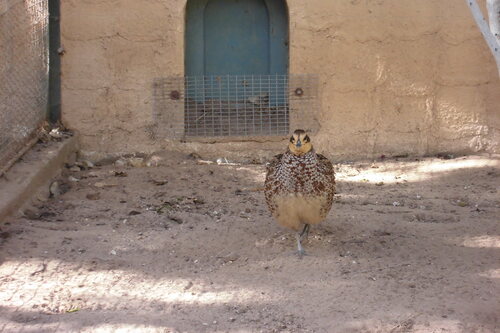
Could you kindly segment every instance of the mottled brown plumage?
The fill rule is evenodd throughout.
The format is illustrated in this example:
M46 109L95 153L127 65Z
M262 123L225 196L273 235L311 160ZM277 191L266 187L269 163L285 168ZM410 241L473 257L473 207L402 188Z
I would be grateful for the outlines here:
M298 129L291 138L289 147L284 154L276 155L268 165L265 183L265 195L267 204L272 214L277 220L280 225L299 231L303 225L304 229L298 238L299 255L304 253L299 240L308 233L309 224L317 224L324 220L331 208L335 191L335 176L333 167L330 161L322 155L315 152L306 133Z

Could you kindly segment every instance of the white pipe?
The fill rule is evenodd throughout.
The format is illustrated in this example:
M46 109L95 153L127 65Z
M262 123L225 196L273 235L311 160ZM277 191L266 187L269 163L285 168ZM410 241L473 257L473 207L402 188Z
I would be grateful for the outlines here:
M495 59L497 66L498 71L500 76L500 43L498 38L494 34L490 28L481 11L478 5L476 0L466 0L466 1L479 28L491 51ZM498 28L499 23L498 20L499 16L498 14L498 10L500 7L500 1L496 0L487 0L488 10L490 17L493 16L493 19L490 19L490 25L492 24ZM490 11L490 7L493 9ZM495 13L495 9L497 10Z
M489 24L491 32L496 36L497 42L498 43L500 43L500 0L487 0L487 8L489 19Z

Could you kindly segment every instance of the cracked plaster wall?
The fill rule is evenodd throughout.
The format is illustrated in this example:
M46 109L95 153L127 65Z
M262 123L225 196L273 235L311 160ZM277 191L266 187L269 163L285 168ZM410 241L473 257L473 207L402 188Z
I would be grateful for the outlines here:
M442 152L462 153L483 152L500 153L500 82L494 61L464 1L450 0L343 0L337 1L315 0L289 0L290 32L290 73L320 73L320 113L313 115L321 125L315 136L317 149L336 159L362 158L405 153L420 155ZM62 0L62 40L66 52L62 59L62 84L63 120L67 126L80 132L82 149L96 158L109 154L144 152L175 148L209 155L242 158L252 155L267 156L282 149L282 142L192 143L181 143L149 139L147 128L152 121L152 78L183 74L184 24L185 1L163 0L136 1L116 0Z

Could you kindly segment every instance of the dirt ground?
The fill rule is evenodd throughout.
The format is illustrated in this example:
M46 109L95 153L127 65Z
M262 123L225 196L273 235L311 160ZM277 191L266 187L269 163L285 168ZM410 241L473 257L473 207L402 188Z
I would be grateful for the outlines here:
M294 253L295 241L293 233L278 226L267 212L262 190L266 167L261 164L206 164L200 156L166 152L147 157L124 157L116 162L98 166L83 163L66 169L52 191L55 196L28 209L23 216L11 218L1 226L0 251L0 331L5 332L500 332L500 157L485 156L381 159L374 161L336 164L338 195L327 220L321 225L313 228L304 246L309 255L300 260Z

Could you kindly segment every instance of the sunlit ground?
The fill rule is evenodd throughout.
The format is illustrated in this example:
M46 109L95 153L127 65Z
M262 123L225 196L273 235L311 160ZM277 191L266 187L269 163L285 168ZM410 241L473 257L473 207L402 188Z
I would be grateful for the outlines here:
M327 222L313 229L305 247L310 255L300 261L292 252L295 246L293 234L277 226L266 211L262 190L265 170L264 165L201 165L191 161L150 168L125 168L126 177L115 177L116 166L109 166L71 174L81 180L67 193L40 206L44 217L11 219L1 230L8 233L1 246L0 285L0 332L366 332L493 332L498 323L500 280L499 184L500 166L498 159L478 156L447 160L433 159L364 162L336 165L339 194ZM89 200L87 194L100 192L100 200ZM150 180L169 180L165 185L157 185ZM94 186L99 182L114 183L107 187ZM173 212L159 214L158 207Z
M409 165L407 163L402 167L398 162L378 163L374 163L372 167L356 174L350 173L343 175L343 180L354 182L366 182L375 184L381 182L388 184L392 184L404 181L408 182L423 181L430 180L434 178L439 177L444 173L462 170L466 170L473 173L474 169L489 167L500 168L500 161L497 159L493 159L485 157L481 157L467 158L463 157L458 159L448 160L443 160L439 159L418 161Z

